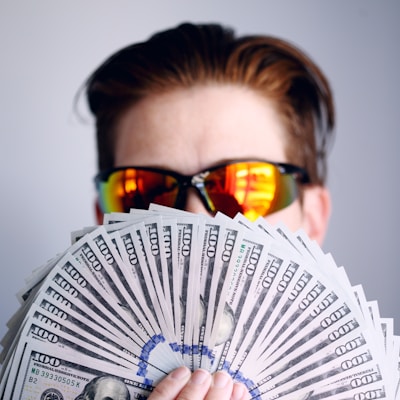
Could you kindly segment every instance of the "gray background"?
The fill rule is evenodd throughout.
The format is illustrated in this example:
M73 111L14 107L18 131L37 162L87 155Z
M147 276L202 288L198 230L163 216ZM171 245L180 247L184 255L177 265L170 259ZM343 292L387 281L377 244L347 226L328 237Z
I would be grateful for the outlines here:
M313 0L180 1L121 1L87 0L79 2L0 0L0 42L1 46L0 103L1 130L0 155L1 197L0 253L1 259L0 298L0 337L6 332L6 322L18 306L15 294L23 285L31 270L68 246L70 231L94 223L93 203L95 195L92 180L95 170L95 156L92 124L85 111L84 103L80 105L85 121L78 120L73 109L74 96L89 73L112 52L132 42L145 39L155 31L188 20L199 22L221 22L232 26L240 33L263 33L283 37L297 44L313 57L326 73L332 84L337 105L337 137L330 158L329 186L332 192L334 208L329 233L323 249L333 254L338 264L346 266L352 284L362 283L369 300L378 300L382 316L395 318L396 334L400 332L400 308L398 304L399 267L398 240L399 213L397 202L399 191L399 76L400 2L385 0L351 0L335 1Z

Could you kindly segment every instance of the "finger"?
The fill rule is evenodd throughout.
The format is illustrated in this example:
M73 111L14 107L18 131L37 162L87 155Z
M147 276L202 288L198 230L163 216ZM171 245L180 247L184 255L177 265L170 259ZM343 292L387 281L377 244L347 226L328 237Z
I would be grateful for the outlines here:
M211 384L212 378L210 373L202 369L198 369L192 373L190 380L187 383L177 397L176 400L203 400L207 394Z
M185 385L189 380L191 375L190 371L187 367L183 366L178 368L173 371L165 378L157 384L148 398L148 400L174 400L178 395Z
M235 382L233 386L233 388L231 398L230 400L249 400L251 397L249 392L246 386L242 383Z
M206 397L206 400L230 400L231 398L233 386L233 381L229 374L223 371L218 371L213 375L212 379L212 383Z

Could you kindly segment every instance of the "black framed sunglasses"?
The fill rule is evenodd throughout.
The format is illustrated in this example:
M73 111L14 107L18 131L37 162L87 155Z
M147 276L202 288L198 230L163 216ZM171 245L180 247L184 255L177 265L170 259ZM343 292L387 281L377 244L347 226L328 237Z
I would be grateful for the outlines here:
M299 196L299 184L306 184L310 182L307 172L302 168L290 164L253 160L248 161L233 161L218 165L191 176L184 175L166 169L134 166L120 167L101 172L95 177L95 182L98 193L99 203L103 213L116 212L128 212L132 208L147 209L151 202L183 210L186 204L187 188L194 188L198 193L204 205L210 213L214 214L219 211L233 218L239 211L251 220L255 220L258 216L265 216L282 209L291 204Z

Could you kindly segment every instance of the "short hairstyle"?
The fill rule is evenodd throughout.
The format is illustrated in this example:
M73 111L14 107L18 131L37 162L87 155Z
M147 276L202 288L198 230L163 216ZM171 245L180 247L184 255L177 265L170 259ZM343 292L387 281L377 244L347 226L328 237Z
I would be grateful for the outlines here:
M237 37L232 29L216 24L185 24L154 34L149 40L131 45L120 50L105 61L86 81L86 93L89 107L96 120L98 160L98 168L102 170L114 167L115 129L122 115L134 104L147 96L177 89L209 84L233 84L252 89L270 100L281 117L287 132L286 153L289 161L306 169L313 184L324 184L326 179L326 156L334 126L334 106L332 92L328 81L318 66L303 52L289 42L271 36L253 35Z

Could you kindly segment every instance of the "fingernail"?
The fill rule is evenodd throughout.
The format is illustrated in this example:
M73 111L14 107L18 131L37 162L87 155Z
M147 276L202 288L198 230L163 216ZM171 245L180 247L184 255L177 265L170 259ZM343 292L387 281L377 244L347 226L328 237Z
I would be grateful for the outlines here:
M211 375L206 371L201 369L197 369L199 370L194 371L191 378L191 382L195 384L204 384L209 377Z
M186 366L182 366L180 367L179 367L170 373L170 377L177 380L180 380L184 378L189 376L190 372L190 371Z
M248 391L245 385L240 383L235 382L234 385L232 393L231 400L235 400L250 399L250 396Z
M213 377L213 385L218 388L223 388L228 384L230 380L230 376L226 373L222 371L219 371L215 373Z

